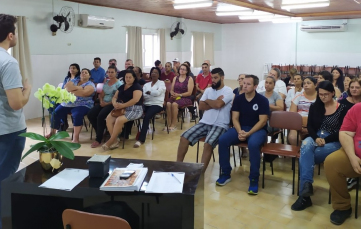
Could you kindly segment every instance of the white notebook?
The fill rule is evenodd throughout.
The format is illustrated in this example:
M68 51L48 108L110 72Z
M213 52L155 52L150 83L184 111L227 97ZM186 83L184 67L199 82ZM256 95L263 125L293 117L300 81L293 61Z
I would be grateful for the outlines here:
M113 171L110 175L103 183L100 187L100 190L105 191L139 191L146 175L148 171L148 168L142 168L132 169L136 172L127 179L120 179L120 175L124 172L128 170L131 170L128 168L117 168L113 170Z
M153 173L150 180L145 192L148 193L182 193L183 189L184 180L185 174L184 172L163 172L153 171Z

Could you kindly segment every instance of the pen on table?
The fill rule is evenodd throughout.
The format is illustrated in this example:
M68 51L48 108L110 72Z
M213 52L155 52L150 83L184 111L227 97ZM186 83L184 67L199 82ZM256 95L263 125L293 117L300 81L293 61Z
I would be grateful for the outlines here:
M179 181L177 177L173 175L175 174L171 173L172 178L173 176L181 185L181 181Z

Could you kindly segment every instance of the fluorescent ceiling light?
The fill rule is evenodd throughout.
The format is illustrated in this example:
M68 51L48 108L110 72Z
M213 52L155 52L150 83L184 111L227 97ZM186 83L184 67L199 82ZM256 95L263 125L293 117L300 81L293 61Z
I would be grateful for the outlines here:
M280 15L275 15L272 17L265 18L261 18L260 17L259 22L267 22L277 19L284 19L289 18L288 16Z
M329 2L329 0L282 0L282 4L303 4L308 3L323 2Z
M294 9L312 8L323 7L327 7L331 4L330 3L329 1L325 2L319 2L311 3L289 4L285 4L281 5L281 9L287 10Z
M218 12L229 11L239 11L252 10L249 8L243 7L230 4L224 3L217 3L217 7L216 11Z
M253 10L245 10L243 11L219 11L221 12L216 11L216 15L219 16L234 16L247 15L251 15L253 14Z
M212 0L204 0L202 1L194 2L181 3L177 3L173 4L174 9L182 9L195 8L208 7L212 6L213 2Z
M275 16L272 14L268 14L270 15L252 15L246 16L248 15L243 16L239 16L239 19L242 20L253 20L262 19L269 18Z

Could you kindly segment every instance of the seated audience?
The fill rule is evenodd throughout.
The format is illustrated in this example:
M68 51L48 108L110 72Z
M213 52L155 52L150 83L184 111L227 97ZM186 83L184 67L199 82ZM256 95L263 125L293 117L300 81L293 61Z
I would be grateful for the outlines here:
M244 93L243 88L243 81L245 77L245 74L240 74L238 77L237 82L238 80L239 86L240 87L235 88L233 91L234 95L236 95L236 96L241 94Z
M184 64L188 65L188 66L190 69L189 77L190 75L193 79L195 82L195 78L196 78L192 72L191 69L191 65L190 62L186 61L182 64Z
M79 79L74 79L65 84L65 88L67 91L72 93L76 96L76 100L73 104L72 102L60 104L55 110L54 114L51 118L51 132L45 137L48 138L55 134L56 130L59 129L61 120L66 120L69 113L73 114L72 115L74 130L73 142L79 143L79 136L81 129L83 125L83 119L84 117L94 105L93 97L95 93L96 89L94 83L89 80L91 76L90 70L83 68Z
M146 82L143 78L143 73L141 68L137 66L133 68L134 73L136 74L138 83L142 86L145 84L146 84Z
M153 67L150 72L151 77L152 81L145 84L143 88L144 107L144 111L145 115L143 119L142 129L141 130L138 141L134 144L134 148L138 148L142 144L144 144L149 126L149 122L155 115L163 110L163 106L165 97L165 93L166 89L164 81L158 80L161 73L160 69L156 67Z
M154 64L155 64L155 67L158 67L161 71L161 73L164 73L165 71L165 69L162 65L161 61L160 60L156 60Z
M209 68L209 71L213 70L212 69L211 65L210 60L204 60L203 63L207 63ZM203 72L203 70L199 70L201 71L197 74L202 74Z
M289 111L292 112L297 112L302 116L303 120L302 136L298 139L300 140L308 134L307 127L307 121L309 110L309 108L313 102L315 102L317 96L316 85L316 81L313 77L309 76L304 79L303 86L304 91L296 96L293 100ZM292 145L297 145L297 131L295 130L290 130L289 134L288 135L288 143Z
M175 76L174 72L172 72L172 64L171 62L167 62L165 65L165 70L161 75L160 80L164 81L166 83L172 83Z
M291 106L291 103L292 101L298 93L302 93L303 91L303 86L302 88L303 81L303 77L300 75L296 74L293 79L294 87L288 90L287 96L285 100L285 104L288 112Z
M339 138L342 148L331 154L327 157L324 164L326 177L330 186L333 211L330 216L331 223L338 225L343 224L346 219L350 217L352 212L350 195L347 188L347 184L345 181L345 177L353 177L351 178L361 177L361 150L360 146L361 136L361 102L353 106L348 112L343 121L339 134Z
M328 81L322 81L317 88L317 97L315 102L310 106L307 125L309 136L302 143L299 162L300 172L300 180L299 197L295 203L291 206L291 210L300 211L312 205L311 197L313 194L313 178L314 166L317 164L323 163L326 157L333 152L339 149L341 146L339 142L338 134L344 118L347 112L351 107L344 104L340 104L334 100L335 92L333 84Z
M91 144L91 148L95 148L100 146L103 136L106 125L105 119L114 108L112 104L112 99L115 93L122 84L116 77L117 71L115 66L109 66L108 69L108 78L104 84L103 89L98 98L99 98L100 104L96 104L87 114L89 120L96 132L96 137L95 141Z
M287 90L288 90L293 87L295 86L294 83L294 77L297 73L297 69L295 68L291 68L289 71L289 75L284 79L285 85L286 83Z
M188 109L191 114L191 118L190 120L191 122L195 122L196 121L196 117L198 117L195 113L195 111L196 107L194 106L188 106ZM196 76L194 76L194 75L191 71L191 66L189 62L187 61L185 61L184 64L185 64L189 67L190 71L189 76L193 78L194 86L195 88L196 86ZM193 104L195 103L193 102L197 99L196 98L193 94L193 91L192 93L191 97L192 103ZM195 89L194 87L193 89Z
M206 89L212 85L212 78L210 70L209 72L209 67L207 63L203 63L202 65L202 69L203 73L198 75L196 78L196 90L197 88L196 96L196 100L198 103L199 105L199 100L203 94ZM199 112L200 118L202 118L203 113L200 109Z
M124 70L123 70L119 72L118 71L117 79L122 80L124 81L122 82L125 82L124 78L127 70L128 70L129 67L133 67L134 66L133 61L132 59L127 59L125 62Z
M182 64L179 69L178 76L173 79L171 93L170 91L171 96L168 100L166 109L169 128L170 132L176 130L176 126L178 114L178 109L181 108L192 106L192 101L190 96L192 95L194 84L193 78L188 75L190 70L187 64ZM167 131L167 126L162 130Z
M179 72L180 64L179 58L175 58L172 62L173 62L173 66L172 71L175 75L175 76L179 76Z
M80 69L79 65L75 63L74 63L69 66L69 70L68 73L63 82L62 89L64 89L65 85L70 81L74 79L79 79L80 77L81 72Z
M283 111L284 109L284 103L280 95L274 91L274 89L276 81L274 77L270 76L266 77L265 86L266 91L260 92L259 94L264 96L268 99L269 103L269 107L271 112L274 111ZM272 133L272 128L269 125L268 128L268 133ZM273 129L275 131L277 131L277 129Z
M199 122L199 123L189 129L182 134L178 148L177 161L182 162L188 150L189 145L193 146L202 138L206 136L201 163L204 163L203 171L205 171L209 163L214 148L217 146L219 137L228 130L230 119L230 111L233 98L232 89L229 87L224 85L224 71L220 68L216 68L212 70L212 88L206 88L200 101L199 109L205 111L203 117Z
M346 75L344 79L344 88L345 90L338 99L338 101L340 101L348 97L348 91L350 83L352 79L357 78L354 76L350 75Z
M274 90L275 92L279 93L283 100L286 98L287 92L286 84L281 79L281 71L277 68L272 68L269 73L268 76L271 76L275 78L276 82L276 84ZM257 92L259 93L263 91L265 91L265 80L261 80L263 81L260 81L258 86L257 88Z
M136 75L133 70L126 70L125 75L125 84L121 85L118 90L115 94L112 99L112 103L115 110L125 109L125 114L117 117L113 117L111 113L107 116L106 120L106 124L111 137L106 143L102 145L103 150L115 149L119 147L119 140L117 139L123 128L125 123L139 119L143 114L142 103L143 105L142 87L138 84Z
M257 76L251 75L246 75L244 81L243 90L244 88L245 93L235 97L232 108L232 114L233 128L231 128L219 138L219 161L221 170L221 174L219 178L215 183L222 186L231 181L231 172L232 168L230 164L230 155L229 146L243 142L248 142L250 166L250 173L249 177L250 183L248 193L253 195L258 194L258 182L260 173L261 149L262 145L267 141L267 121L270 113L269 110L269 102L265 97L257 93L256 90L259 80Z
M332 84L333 82L333 76L330 72L326 71L320 71L322 72L318 73L317 85L321 82L326 80L327 81L331 82ZM335 87L335 97L338 98L341 96L341 92L339 88Z
M341 93L345 91L344 88L344 82L343 84L344 79L343 72L340 68L336 67L331 70L331 72L333 76L333 83L334 87L338 88L339 89Z
M104 82L105 76L106 75L105 71L101 66L101 59L99 57L95 57L97 58L94 58L94 62L93 63L94 67L91 71L91 76L90 80L95 84L102 83Z

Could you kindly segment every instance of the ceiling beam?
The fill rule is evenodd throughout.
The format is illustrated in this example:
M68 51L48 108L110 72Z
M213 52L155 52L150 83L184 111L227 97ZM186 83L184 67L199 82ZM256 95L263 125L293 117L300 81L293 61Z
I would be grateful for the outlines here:
M237 0L219 0L218 2L226 3L231 4L238 6L250 8L256 10L264 11L267 12L275 14L277 14L294 17L295 15L295 14L285 11L275 9L267 7L265 7L250 3L246 2L244 2Z
M361 15L361 11L340 11L338 12L328 12L310 13L302 13L294 15L297 17L314 17L331 16L336 16L353 15Z

